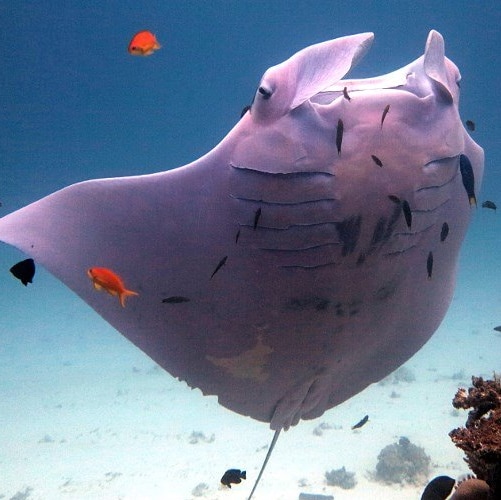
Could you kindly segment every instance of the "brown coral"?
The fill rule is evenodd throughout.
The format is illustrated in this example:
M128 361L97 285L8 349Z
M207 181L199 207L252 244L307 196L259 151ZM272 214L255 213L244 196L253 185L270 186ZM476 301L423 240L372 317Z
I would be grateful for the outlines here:
M482 480L474 478L468 478L458 484L454 493L451 498L451 500L489 500L490 489L486 482Z
M448 434L454 443L465 452L468 465L477 478L486 481L491 490L491 498L501 498L501 384L498 377L494 377L494 380L484 380L480 377L472 377L472 386L467 390L459 389L453 400L453 407L467 409L471 408L465 427L455 429Z
M425 452L423 448L415 445L406 437L402 436L397 443L391 444L382 449L378 456L378 462L376 467L375 480L388 483L401 483L418 484L427 478L429 472L430 458Z

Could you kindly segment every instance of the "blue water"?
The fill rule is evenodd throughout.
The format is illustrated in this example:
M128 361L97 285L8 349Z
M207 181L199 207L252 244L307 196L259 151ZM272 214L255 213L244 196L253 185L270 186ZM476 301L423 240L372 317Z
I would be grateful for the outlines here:
M303 1L98 1L0 2L1 75L0 80L0 216L75 182L91 178L149 173L174 168L195 160L215 146L235 124L244 105L249 104L263 71L307 45L349 34L374 30L377 39L352 76L364 77L387 73L421 56L429 29L436 29L445 37L446 55L458 65L462 74L460 110L462 117L477 123L472 136L486 151L485 175L480 200L490 199L501 207L501 128L500 124L501 38L501 4L496 1ZM43 269L38 269L34 285L24 289L7 270L23 256L12 248L0 245L0 419L0 443L5 447L20 447L16 458L0 456L0 498L9 498L31 486L30 498L47 498L36 488L45 475L56 474L52 467L37 474L25 464L42 456L36 444L47 434L63 440L64 425L105 428L126 413L140 428L157 409L139 405L136 411L145 411L141 418L127 405L107 404L112 396L99 388L103 380L113 376L125 383L116 389L140 399L130 372L160 376L148 361ZM417 364L437 371L444 364L450 372L464 370L463 384L473 375L500 371L501 337L491 330L501 323L499 282L500 214L478 207L462 252L456 297L444 325ZM52 491L50 498L193 498L162 490L162 478L147 478L149 488L158 483L156 493L141 494L141 488L127 496L104 478L101 486L82 494L74 472L65 471L69 464L88 465L89 457L107 456L96 468L126 475L127 471L115 465L123 454L137 454L137 485L148 448L122 446L135 440L140 431L123 431L123 440L105 450L88 440L85 452L78 446L60 457L59 483L68 485ZM186 405L199 404L203 416L204 398L199 394L176 396L196 399L174 404L155 395L148 400L160 411L176 406L178 422L190 422L171 433L182 435L198 427ZM144 28L155 32L163 48L150 57L131 57L126 50L131 35ZM202 453L182 440L177 451L183 458L180 463L165 452L164 469L188 471ZM389 421L400 411L394 435L406 434L416 426L416 418L402 409L393 409ZM55 416L53 430L37 427L37 420L61 404L65 416ZM86 422L86 411L97 404L104 417L97 422ZM232 423L245 441L247 419L236 416ZM369 451L367 440L354 443L359 461ZM446 409L457 382L442 397ZM225 490L207 498L231 498ZM467 342L458 334L475 335L474 342ZM424 423L423 431L442 432ZM273 474L285 474L283 462ZM8 487L2 488L2 476L9 477ZM428 371L421 379L434 381ZM442 443L449 441L443 426ZM264 490L258 498L271 498ZM159 386L170 383L166 375ZM263 444L269 439L263 428ZM65 406L68 394L75 396Z

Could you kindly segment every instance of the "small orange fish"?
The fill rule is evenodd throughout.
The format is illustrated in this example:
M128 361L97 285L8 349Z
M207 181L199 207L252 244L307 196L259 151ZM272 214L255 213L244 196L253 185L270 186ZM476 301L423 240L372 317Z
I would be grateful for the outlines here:
M133 291L126 289L122 279L114 272L107 268L96 267L88 269L87 274L92 281L93 285L96 290L104 290L114 296L118 296L122 307L125 307L125 299L129 296L135 296L140 295Z
M128 47L128 51L131 55L146 56L152 55L154 51L160 49L161 47L156 38L154 34L149 31L141 31L135 34L130 42Z

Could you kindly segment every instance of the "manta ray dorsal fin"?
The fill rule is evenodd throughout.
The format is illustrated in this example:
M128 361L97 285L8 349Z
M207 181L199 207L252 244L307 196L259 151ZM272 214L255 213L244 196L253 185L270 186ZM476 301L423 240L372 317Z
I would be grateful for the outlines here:
M426 75L434 81L439 92L446 102L451 103L458 92L458 82L460 79L459 71L456 66L445 58L445 49L444 40L441 34L434 30L431 30L428 36L425 48L424 61L424 68Z
M321 91L341 80L348 72L365 54L371 46L374 37L374 33L364 33L356 35L348 36L313 45L300 51L284 62L268 69L265 73L256 92L251 111L254 120L260 122L270 122L276 120Z

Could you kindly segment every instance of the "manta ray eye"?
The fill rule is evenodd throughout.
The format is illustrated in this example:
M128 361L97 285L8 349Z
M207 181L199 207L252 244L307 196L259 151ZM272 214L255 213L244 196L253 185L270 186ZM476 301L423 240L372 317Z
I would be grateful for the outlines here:
M266 100L270 98L272 95L272 90L267 88L263 86L260 86L258 89L259 94Z

